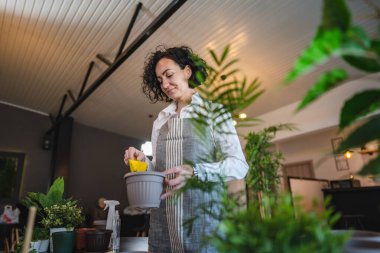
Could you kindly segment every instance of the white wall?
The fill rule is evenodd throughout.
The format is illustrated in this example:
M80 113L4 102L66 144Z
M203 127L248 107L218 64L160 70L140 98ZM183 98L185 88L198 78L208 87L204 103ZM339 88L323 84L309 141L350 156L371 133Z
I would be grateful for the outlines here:
M360 180L362 185L365 186L374 185L374 182L366 177L360 177L355 175L363 166L368 160L373 159L368 155L362 155L354 151L352 158L348 160L349 166L349 170L341 171L337 171L334 158L332 154L332 148L331 139L338 137L345 137L350 130L339 134L337 127L331 127L326 129L317 131L310 133L287 139L278 141L275 143L278 150L283 153L285 159L284 162L285 164L298 162L312 160L314 168L315 177L321 179L335 180L340 179L348 179L351 173Z

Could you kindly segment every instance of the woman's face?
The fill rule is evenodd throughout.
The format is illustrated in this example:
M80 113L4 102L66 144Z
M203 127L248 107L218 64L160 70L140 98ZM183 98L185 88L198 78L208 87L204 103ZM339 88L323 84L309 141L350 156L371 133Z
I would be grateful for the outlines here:
M183 100L188 97L193 90L189 87L188 80L192 74L191 69L188 65L182 70L179 65L174 61L170 59L166 58L162 58L157 64L155 70L158 81L160 82L160 86L163 92L170 98L175 101L179 101Z

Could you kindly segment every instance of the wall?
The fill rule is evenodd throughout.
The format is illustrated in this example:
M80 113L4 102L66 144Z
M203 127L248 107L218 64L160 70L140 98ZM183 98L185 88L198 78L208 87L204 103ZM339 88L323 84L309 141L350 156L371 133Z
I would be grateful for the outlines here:
M39 191L43 192L47 189L50 176L50 169L49 171L51 152L42 149L42 144L44 133L51 125L49 117L47 116L31 112L3 104L0 104L0 116L1 120L0 127L0 150L5 151L21 152L25 153L25 159L20 192L20 196L22 196L28 191Z
M120 210L126 206L126 188L123 177L127 171L123 161L124 152L127 147L131 146L140 147L143 141L134 139L115 134L80 124L76 123L73 130L71 156L71 167L70 175L72 175L68 186L68 194L81 202L88 212L96 206L98 198L103 196L108 199L115 199L120 201Z
M285 164L298 162L312 160L315 174L315 177L321 179L335 180L340 179L348 179L351 173L355 175L369 159L367 154L363 156L355 151L352 158L348 160L349 166L349 170L337 171L334 158L331 153L332 149L331 139L339 136L343 137L347 136L347 131L352 131L352 128L342 133L338 133L338 127L332 127L322 130L321 130L276 142L276 148L283 153L285 159L284 162ZM362 185L374 185L373 181L365 177L354 176L361 180Z
M70 178L65 187L67 196L72 196L80 201L88 213L97 203L97 199L101 196L111 199L116 199L120 201L122 209L126 204L126 195L123 177L126 171L123 161L124 150L129 146L141 147L142 141L136 139L130 138L104 131L74 122L72 139L70 173ZM5 151L25 152L26 158L21 186L20 196L23 197L25 193L30 191L37 192L47 192L50 174L51 151L42 150L42 142L44 134L51 126L50 120L48 116L43 115L6 105L0 103L0 116L1 120L0 129L0 150Z

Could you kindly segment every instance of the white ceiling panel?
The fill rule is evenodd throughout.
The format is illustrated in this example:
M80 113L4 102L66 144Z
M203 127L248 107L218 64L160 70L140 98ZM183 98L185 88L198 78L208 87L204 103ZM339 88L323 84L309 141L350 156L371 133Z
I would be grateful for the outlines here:
M312 83L317 73L300 79L291 87L284 87L281 82L297 56L313 36L321 15L321 0L189 0L167 21L116 71L73 113L74 120L84 124L120 134L144 139L149 137L153 119L149 118L149 114L156 115L166 105L163 103L151 104L141 91L141 78L145 57L159 45L187 45L204 58L210 61L207 51L210 48L220 52L226 44L230 44L232 56L240 59L239 66L251 81L258 76L267 92L246 112L250 116L256 116L271 111L299 100ZM0 101L6 102L50 114L57 114L63 96L69 89L77 97L91 60L95 64L87 85L91 84L108 66L95 57L98 53L112 61L139 1L129 0L89 0L85 1L69 0L0 0ZM170 4L170 0L143 0L142 7L125 48L132 43L147 26ZM362 24L372 35L377 30L376 12L363 0L348 0L349 5L354 14L355 23ZM330 66L345 65L337 59L320 70ZM69 97L65 105L65 110L73 104ZM352 72L354 77L361 77L362 73Z

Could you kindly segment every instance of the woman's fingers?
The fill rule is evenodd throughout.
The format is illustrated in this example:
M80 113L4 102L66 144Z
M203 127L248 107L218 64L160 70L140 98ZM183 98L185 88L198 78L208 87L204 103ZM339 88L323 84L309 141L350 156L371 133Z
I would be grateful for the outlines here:
M165 183L172 188L168 188L166 192L162 194L161 199L164 199L171 195L177 190L181 188L185 185L186 181L186 179L191 177L193 174L193 169L191 166L187 165L183 165L181 166L177 166L169 169L165 171L165 175L168 177L165 179Z
M128 167L129 165L129 160L134 160L145 161L145 155L142 151L138 150L137 149L133 147L129 147L126 151L125 149L124 160L125 163Z

